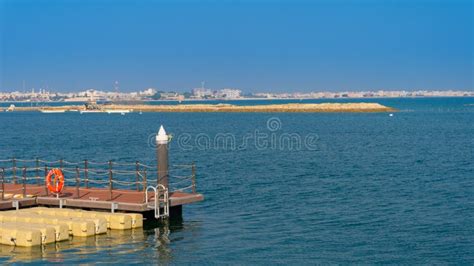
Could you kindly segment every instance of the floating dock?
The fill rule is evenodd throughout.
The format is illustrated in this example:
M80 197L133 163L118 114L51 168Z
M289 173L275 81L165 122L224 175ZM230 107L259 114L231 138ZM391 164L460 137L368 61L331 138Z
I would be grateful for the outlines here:
M141 228L143 225L143 218L142 214L110 213L70 209L54 208L40 208L30 208L18 210L0 212L0 244L26 247L42 245L69 240L70 236L77 237L87 237L107 233L107 230L126 230L136 228Z
M84 188L66 187L59 198L46 192L45 185L17 184L4 184L4 197L0 202L0 210L8 210L16 207L21 208L38 206L63 207L72 207L76 208L104 210L108 211L139 212L148 212L154 210L154 194L141 191L132 190L97 188ZM203 194L188 192L174 191L169 193L169 207L172 209L184 205L204 200Z
M67 229L69 235L83 237L106 233L108 229L121 230L143 227L143 219L159 219L180 218L182 214L182 206L204 200L203 195L196 192L196 171L194 163L187 165L168 165L168 136L162 126L156 138L157 144L157 166L151 166L136 161L135 163L99 162L86 160L73 162L61 159L56 161L46 161L39 159L25 160L16 158L0 160L0 180L1 184L0 205L0 244L23 246L33 246L66 240L65 233ZM52 185L50 175L59 170L62 175L59 183L56 176ZM57 185L62 182L60 190Z

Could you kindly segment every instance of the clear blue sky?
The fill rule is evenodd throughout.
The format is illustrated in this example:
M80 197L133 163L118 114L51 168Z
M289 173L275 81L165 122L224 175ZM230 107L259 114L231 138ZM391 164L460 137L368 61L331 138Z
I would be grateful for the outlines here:
M121 91L131 91L149 87L181 91L200 86L203 79L210 88L234 87L250 91L294 91L392 89L452 89L473 90L474 63L473 46L473 1L448 0L444 1L413 0L387 1L378 0L350 1L156 1L69 0L57 1L35 0L0 0L0 91L22 89L22 81L26 80L26 88L47 86L57 91L74 91L85 88L112 90L114 81L119 80Z

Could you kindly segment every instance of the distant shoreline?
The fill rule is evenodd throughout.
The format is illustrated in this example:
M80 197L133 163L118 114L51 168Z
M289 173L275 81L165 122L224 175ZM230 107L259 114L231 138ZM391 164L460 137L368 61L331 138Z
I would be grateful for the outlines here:
M276 100L278 101L283 100L294 101L317 100L326 100L330 101L335 100L358 100L385 99L419 99L442 98L474 98L474 96L408 96L406 97L350 97L328 98L246 98L224 99L185 99L181 101L177 100L170 99L158 100L122 100L125 101L131 101L139 103L154 102L152 103L161 102L183 102L181 103L190 102L208 102L225 101L223 102L232 101L271 101ZM88 102L79 100L77 101L0 101L0 103L30 103L34 104L41 103L57 103L72 104L76 103L81 104ZM101 102L113 102L108 100L104 101L98 101Z

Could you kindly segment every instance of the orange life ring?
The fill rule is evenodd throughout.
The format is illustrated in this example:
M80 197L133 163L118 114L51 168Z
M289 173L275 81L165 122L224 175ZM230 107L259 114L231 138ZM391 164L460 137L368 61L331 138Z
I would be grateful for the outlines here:
M46 184L49 191L53 193L57 194L61 192L64 186L64 176L61 170L56 168L50 170L46 178ZM52 181L51 179L54 174L53 184Z

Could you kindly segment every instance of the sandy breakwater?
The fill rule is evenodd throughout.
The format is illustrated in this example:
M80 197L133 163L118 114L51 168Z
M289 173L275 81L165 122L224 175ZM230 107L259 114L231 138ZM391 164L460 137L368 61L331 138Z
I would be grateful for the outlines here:
M211 104L167 105L117 105L113 104L109 105L100 105L99 107L105 112L108 110L128 110L138 112L224 112L296 112L300 113L333 112L392 112L397 110L377 103L331 103L309 104L291 103L293 104L250 105L242 106L226 104ZM14 111L38 111L42 110L61 111L78 111L85 110L85 106L60 106L56 107L18 107L14 108Z

